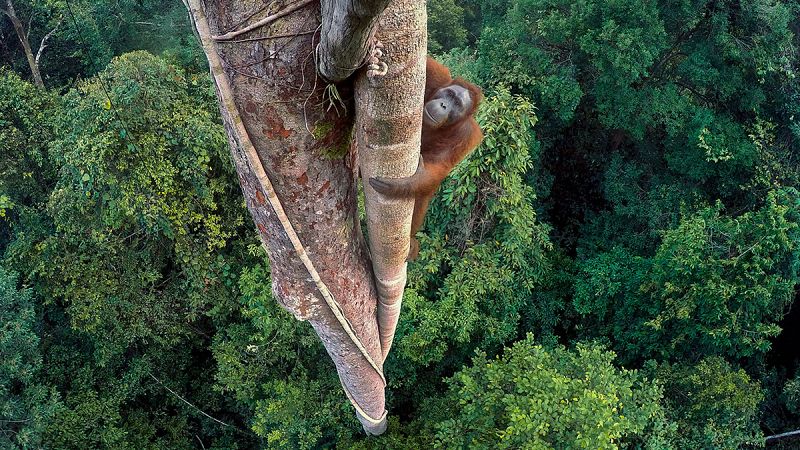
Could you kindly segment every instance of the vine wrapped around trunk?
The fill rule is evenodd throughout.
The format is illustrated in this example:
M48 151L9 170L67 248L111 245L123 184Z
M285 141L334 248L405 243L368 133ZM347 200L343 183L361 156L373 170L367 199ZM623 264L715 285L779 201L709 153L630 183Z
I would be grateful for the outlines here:
M309 320L335 364L345 392L357 411L357 415L368 434L380 434L386 430L385 383L382 372L383 357L376 318L377 296L368 255L356 212L355 154L349 153L352 119L325 107L325 84L317 78L314 65L312 33L318 24L313 4L265 22L263 28L247 28L261 19L251 13L260 9L256 2L228 2L208 0L204 11L198 0L187 0L218 86L221 109L245 200L268 252L275 298L299 319ZM225 36L231 33L242 38L214 42L213 36Z

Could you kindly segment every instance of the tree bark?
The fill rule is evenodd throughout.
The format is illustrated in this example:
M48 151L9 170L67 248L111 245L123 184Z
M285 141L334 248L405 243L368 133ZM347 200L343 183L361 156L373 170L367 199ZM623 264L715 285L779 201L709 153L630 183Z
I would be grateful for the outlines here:
M321 0L322 26L320 40L316 50L317 66L320 73L325 79L334 82L342 81L349 77L366 62L366 59L380 14L385 10L391 0Z
M363 179L367 180L371 177L403 177L412 175L418 167L424 95L427 36L425 2L420 0L394 0L382 15L378 28L378 38L384 45L382 62L387 63L389 70L384 77L359 76L356 80L356 140L359 150L359 163ZM375 192L368 182L363 182L372 263L378 292L378 321L383 357L387 356L392 344L400 312L401 302L407 275L406 259L409 248L411 220L414 203L413 199L388 199Z
M229 43L210 44L208 37L203 40L210 60L209 48L219 53L224 67L223 78L229 80L232 99L229 103L221 100L221 108L245 200L269 254L274 295L281 305L301 320L308 320L319 336L335 365L345 391L358 411L357 415L367 433L380 435L386 428L383 374L373 367L339 321L312 280L275 212L266 201L267 195L237 135L237 124L244 128L271 183L308 256L318 270L321 280L329 289L367 353L382 368L382 356L376 318L377 296L364 240L359 228L356 209L355 154L349 150L353 118L326 107L325 84L317 77L314 65L312 33L320 23L316 3L281 17ZM254 0L235 2L220 0L206 0L205 4L210 30L206 34L225 35L260 19L250 15L262 8L262 3ZM198 0L188 0L201 36L202 11ZM241 115L239 120L231 113L231 106ZM286 35L294 37L268 38Z
M19 20L11 0L7 0L7 7L1 11L8 16L22 45L24 52L30 68L35 85L43 88L44 86L43 80L40 73L38 62L33 53L29 41L28 36L21 21Z

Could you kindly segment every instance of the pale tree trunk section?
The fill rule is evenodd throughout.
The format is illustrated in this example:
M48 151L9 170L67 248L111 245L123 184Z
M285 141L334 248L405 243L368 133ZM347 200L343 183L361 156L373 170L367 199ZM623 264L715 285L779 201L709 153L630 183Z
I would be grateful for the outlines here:
M358 411L357 415L367 433L380 434L386 430L386 417L381 348L376 317L377 297L366 246L357 221L354 153L348 153L352 118L338 115L333 108L327 110L323 92L326 84L315 75L313 35L319 24L319 5L315 3L282 16L279 11L292 6L265 8L262 1L205 0L209 33L228 36L225 42L218 41L204 47L219 53L223 70L214 73L230 83L232 102L221 101L221 110L228 134L233 158L247 205L268 251L274 295L278 302L300 320L308 320L319 336L334 363L345 392ZM240 127L245 129L258 158L299 238L309 259L313 263L364 349L360 350L324 299L267 199L268 195L237 136ZM188 0L199 34L204 17L200 0ZM245 34L232 36L236 31L271 15L278 18ZM377 361L378 371L369 361Z
M346 79L364 64L367 51L371 46L379 16L386 8L391 0L321 0L321 11L323 17L320 42L317 48L317 62L319 73L329 81L338 82Z
M39 87L44 87L44 85L39 68L38 59L41 55L42 46L39 53L36 58L32 51L29 40L28 35L25 30L23 25L17 15L11 0L7 0L5 8L2 8L2 12L10 19L26 56L32 75L35 85ZM51 35L49 33L41 43L44 47L46 39Z
M384 359L391 348L400 312L401 302L407 276L407 258L409 247L413 199L388 199L377 193L366 180L372 177L385 177L394 178L410 176L415 172L419 161L425 76L427 37L425 1L420 0L394 0L381 16L376 37L384 44L382 61L388 64L388 73L381 77L359 76L356 81L356 140L359 151L359 160L366 202L366 210L371 256L378 292L378 325Z
M61 23L61 20L59 20L51 31L48 32L43 38L40 43L39 48L34 59L34 63L38 72L39 63L44 51L47 46L47 42L50 38L58 29ZM39 75L40 80L42 75Z

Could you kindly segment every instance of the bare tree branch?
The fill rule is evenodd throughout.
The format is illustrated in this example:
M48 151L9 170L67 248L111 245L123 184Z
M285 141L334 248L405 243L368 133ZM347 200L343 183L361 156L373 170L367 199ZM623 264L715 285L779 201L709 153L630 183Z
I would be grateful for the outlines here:
M18 17L11 0L7 0L7 6L3 11L5 15L9 17L22 46L32 74L35 84L39 87L44 87L44 85L39 69L38 65L32 52L28 38L28 34L25 30L23 24Z
M800 439L800 429L792 431L765 437L765 444L773 444L785 440Z
M41 41L40 46L35 57L35 62L38 67L40 60L44 50L47 46L46 43L49 38L56 32L64 18L60 18L53 29L45 35Z
M32 22L34 18L36 10L35 6L37 2L34 2L33 5L30 17L29 17L26 35L27 38L29 38L31 29L32 27Z

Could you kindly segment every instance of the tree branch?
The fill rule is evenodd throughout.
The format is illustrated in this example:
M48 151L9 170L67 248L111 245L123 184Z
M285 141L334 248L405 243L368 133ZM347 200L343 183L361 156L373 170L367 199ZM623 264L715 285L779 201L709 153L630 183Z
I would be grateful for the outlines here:
M11 0L6 0L7 7L2 11L8 16L11 21L25 54L36 86L43 88L44 84L40 72L33 55L28 38L28 35L25 31L24 26L17 16L14 6Z
M152 373L148 372L148 375L159 384L176 397L187 405L213 421L226 427L235 428L235 427L216 418L210 415L192 403L187 400L176 392L165 385L162 381L155 377Z
M317 69L324 78L332 82L338 82L347 78L363 65L370 50L379 16L387 7L389 0L321 0L322 22L321 40L316 49Z
M39 48L35 57L35 62L38 67L38 65L44 49L47 47L46 43L49 38L56 32L62 22L63 18L61 18L56 24L54 28L49 32L45 35L41 41Z
M784 440L796 439L800 439L800 429L792 431L765 437L765 444L772 444Z
M31 29L32 29L32 22L34 18L36 10L35 7L35 1L34 3L31 14L28 21L28 25L26 34L26 38L29 38Z

